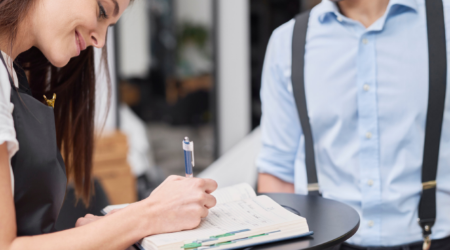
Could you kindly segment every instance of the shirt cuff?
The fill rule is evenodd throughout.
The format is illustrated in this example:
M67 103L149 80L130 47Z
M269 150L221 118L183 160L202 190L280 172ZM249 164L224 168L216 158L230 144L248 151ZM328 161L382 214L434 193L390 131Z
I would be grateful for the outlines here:
M15 136L3 134L4 135L0 134L0 145L4 143L6 143L9 159L11 159L17 152L19 148L18 142Z
M294 183L295 179L294 174L294 161L295 155L291 155L290 153L282 152L276 152L272 149L267 150L263 148L256 162L257 167L259 173L264 173L272 175L286 182L290 183Z

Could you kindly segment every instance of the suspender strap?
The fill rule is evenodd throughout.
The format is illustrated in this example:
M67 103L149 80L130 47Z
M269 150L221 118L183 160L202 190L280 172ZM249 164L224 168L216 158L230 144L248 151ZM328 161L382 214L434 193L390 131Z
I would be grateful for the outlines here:
M419 223L422 228L425 241L425 244L430 243L429 236L431 233L431 229L435 222L436 216L436 179L438 163L442 124L445 105L445 100L447 73L446 43L443 5L442 0L426 0L427 23L428 39L429 61L429 86L428 105L425 136L425 140L422 171L422 184L423 188L419 206ZM428 247L424 245L424 250Z
M314 144L311 129L307 108L304 80L304 60L307 30L310 13L309 10L297 16L294 28L292 47L292 82L293 90L303 134L305 139L305 161L308 183L308 190L310 194L318 194L319 189L315 161Z

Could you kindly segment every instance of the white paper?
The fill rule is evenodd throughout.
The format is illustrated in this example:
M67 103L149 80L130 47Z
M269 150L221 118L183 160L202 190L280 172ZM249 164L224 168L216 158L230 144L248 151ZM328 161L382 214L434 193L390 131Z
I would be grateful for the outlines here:
M212 193L212 195L216 197L217 203L217 204L221 204L229 202L237 201L241 200L252 199L256 197L256 193L250 185L246 183L242 183L242 184L235 185L233 186L220 189Z
M234 231L249 229L251 230L267 226L304 219L286 210L267 196L260 196L250 200L241 200L233 202L220 204L210 210L208 216L203 219L199 227L193 230L151 236L144 239L145 242L150 241L157 246L161 246L185 241L206 239L212 236L223 234Z

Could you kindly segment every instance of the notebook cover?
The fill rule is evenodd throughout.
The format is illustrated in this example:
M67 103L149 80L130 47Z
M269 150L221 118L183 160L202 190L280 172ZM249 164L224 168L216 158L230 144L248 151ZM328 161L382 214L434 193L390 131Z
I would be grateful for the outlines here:
M283 241L286 240L294 239L308 236L313 235L313 231L311 231L306 233L297 235L270 240L262 241L255 243L250 243L246 245L242 245L238 247L232 247L232 245L230 245L230 248L226 248L230 250L235 249L240 249L248 247L266 244ZM141 250L146 250L138 243L137 243L134 245L136 249ZM213 249L215 248L210 248Z
M240 249L253 246L261 245L266 244L283 241L286 240L294 239L308 236L313 235L313 231L311 231L306 233L292 236L281 238L270 240L262 241L255 243L251 243L246 245L242 245L238 247L231 247L231 244L230 247L232 248L226 248L230 250L235 249Z

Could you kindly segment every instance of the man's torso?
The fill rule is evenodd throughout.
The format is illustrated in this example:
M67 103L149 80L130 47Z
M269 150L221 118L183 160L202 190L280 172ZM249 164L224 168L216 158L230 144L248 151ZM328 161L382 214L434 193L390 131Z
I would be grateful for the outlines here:
M305 85L308 110L314 140L319 181L324 197L342 201L352 206L361 214L361 228L349 242L360 245L395 245L421 240L421 230L417 222L417 210L421 189L421 173L428 95L428 55L426 21L424 1L404 0L391 2L386 15L366 30L363 26L334 12L323 15L323 3L312 10L309 22L305 58ZM437 183L437 222L433 229L433 238L442 238L450 235L450 212L445 211L450 205L450 130L450 93L447 93L442 134ZM291 55L293 20L278 29L277 36L281 50L279 68L287 89L292 92L291 79ZM300 137L300 144L295 163L295 174L296 190L301 193L305 184L303 157L304 142ZM450 1L444 1L447 34L450 34Z

